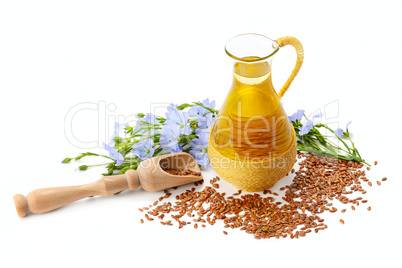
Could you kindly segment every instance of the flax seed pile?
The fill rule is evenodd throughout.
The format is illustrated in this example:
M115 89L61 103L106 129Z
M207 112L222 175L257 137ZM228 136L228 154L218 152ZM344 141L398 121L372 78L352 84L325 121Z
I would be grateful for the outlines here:
M290 185L280 188L284 193L280 199L278 193L267 190L261 193L243 194L241 190L229 196L216 190L219 186L217 177L210 181L212 186L206 186L200 192L193 188L177 195L174 204L170 202L159 203L172 194L165 189L165 195L147 207L139 208L140 212L145 212L145 218L149 221L159 219L161 224L171 226L177 224L179 229L187 225L192 225L196 229L200 227L205 228L207 224L213 225L219 220L223 221L225 228L238 229L254 235L255 239L284 237L298 238L314 231L316 233L329 227L319 215L326 211L333 213L339 211L333 204L335 199L344 204L348 204L353 211L361 204L368 203L362 196L352 198L347 195L366 194L363 185L373 186L371 182L366 178L366 172L363 168L363 164L354 162L341 160L315 155L298 153L300 167L298 171L292 169L291 173L295 173L295 177ZM339 219L340 223L345 224L344 219ZM194 183L197 187L203 181ZM381 185L381 181L376 181L377 185ZM347 209L343 209L339 212L344 213ZM369 205L366 210L372 210ZM166 218L170 213L170 219ZM386 181L385 176L382 181ZM141 224L145 221L141 219ZM227 235L227 231L222 232ZM373 164L377 165L377 161Z
M198 172L192 171L188 169L184 170L172 169L164 169L164 171L170 174L175 175L190 175L201 176L201 172Z

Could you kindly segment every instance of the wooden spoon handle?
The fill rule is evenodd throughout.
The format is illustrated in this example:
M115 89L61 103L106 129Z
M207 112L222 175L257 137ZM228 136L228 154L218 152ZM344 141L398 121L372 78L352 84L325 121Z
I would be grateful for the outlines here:
M30 211L34 213L42 213L50 211L86 197L98 195L109 196L124 190L127 189L134 190L138 188L140 184L139 178L137 172L133 170L129 170L123 175L106 176L93 183L77 186L58 187L46 188L35 190L29 193L26 197L20 194L14 195L14 201L18 216L23 218Z

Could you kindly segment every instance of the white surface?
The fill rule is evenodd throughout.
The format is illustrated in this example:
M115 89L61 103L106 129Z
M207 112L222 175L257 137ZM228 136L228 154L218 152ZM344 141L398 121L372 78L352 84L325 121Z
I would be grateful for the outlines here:
M0 139L1 143L0 212L0 267L178 267L182 266L203 267L213 266L240 267L274 266L279 267L400 267L400 193L402 182L400 177L401 89L401 4L397 1L298 1L26 1L0 1ZM44 187L82 184L98 179L102 169L93 169L86 172L74 171L78 164L61 165L62 158L90 150L77 148L65 137L64 120L69 110L77 104L104 101L106 105L115 104L115 112L106 111L106 116L128 116L138 112L149 112L151 103L172 102L179 103L200 100L208 97L222 104L231 83L230 62L223 49L225 42L233 36L245 32L257 32L273 38L289 35L299 38L305 47L305 62L299 75L282 100L289 114L303 107L310 114L335 101L339 101L339 110L335 109L335 117L325 122L339 122L341 127L352 119L351 131L362 155L370 162L380 161L368 178L374 180L387 176L389 180L382 185L370 188L367 197L373 209L370 213L361 205L356 212L323 214L329 229L297 240L284 239L256 240L240 230L229 230L229 235L224 237L222 224L196 230L189 228L166 228L156 221L140 225L139 220L143 215L136 209L154 201L161 194L139 191L106 198L86 199L50 213L18 218L15 212L12 196L17 193L27 194L31 190ZM77 114L71 127L79 140L90 142L106 136L103 128L98 129L97 111L87 110ZM289 74L295 59L294 50L286 47L274 57L273 83L278 90ZM210 170L203 173L207 182L216 174ZM235 189L222 181L220 186L229 193ZM291 180L286 179L277 184L276 189ZM345 225L338 224L341 217L346 221Z

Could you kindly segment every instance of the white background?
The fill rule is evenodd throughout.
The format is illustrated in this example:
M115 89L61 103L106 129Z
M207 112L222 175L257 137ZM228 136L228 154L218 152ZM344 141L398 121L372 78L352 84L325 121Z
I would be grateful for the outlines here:
M184 267L254 267L265 266L288 267L400 267L401 231L400 192L402 188L400 169L402 38L400 29L402 5L396 1L167 1L75 1L29 1L0 1L0 142L1 146L0 207L0 267ZM86 199L49 213L18 218L15 211L12 196L17 193L25 194L37 188L88 183L100 178L101 168L80 172L75 170L78 164L62 165L60 160L87 151L103 152L101 148L83 149L65 136L65 118L71 108L80 103L105 104L113 111L106 110L106 117L128 116L138 112L149 112L151 103L180 103L201 100L208 97L217 101L218 106L223 102L231 83L231 63L223 49L226 41L235 35L247 32L258 32L274 39L287 35L295 36L304 44L305 62L298 76L282 100L289 115L300 107L310 114L337 100L339 104L339 117L323 121L339 123L342 128L349 120L356 144L368 162L379 161L368 177L374 182L387 175L388 181L381 186L372 186L366 196L373 210L369 212L361 204L356 211L323 215L329 229L297 240L283 239L257 240L240 230L229 230L229 236L222 235L223 227L220 223L203 229L164 227L157 221L141 225L138 221L144 216L136 210L155 201L161 194L141 191L125 192L117 196ZM98 110L86 110L76 114L68 127L80 141L103 141L105 119L98 124ZM295 51L285 46L273 59L273 80L277 90L284 83L295 61ZM221 181L221 190L230 193L236 190L227 183ZM211 169L204 172L206 182L216 174ZM279 182L274 189L290 183L290 177ZM83 159L81 163L95 163L95 159ZM346 220L344 226L339 223L340 217Z

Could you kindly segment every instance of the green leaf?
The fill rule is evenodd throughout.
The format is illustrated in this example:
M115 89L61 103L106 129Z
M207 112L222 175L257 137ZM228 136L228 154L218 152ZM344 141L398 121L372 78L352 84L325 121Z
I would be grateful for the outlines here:
M176 107L178 110L182 110L188 107L192 107L193 105L187 103L183 103L185 104L182 104Z
M214 114L218 114L219 112L218 110L204 106L203 104L195 102L192 103L195 105L196 105L200 106L204 108L210 112Z

